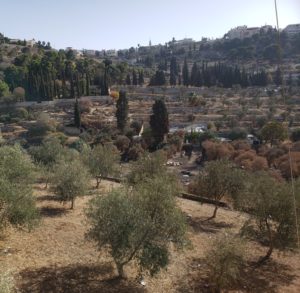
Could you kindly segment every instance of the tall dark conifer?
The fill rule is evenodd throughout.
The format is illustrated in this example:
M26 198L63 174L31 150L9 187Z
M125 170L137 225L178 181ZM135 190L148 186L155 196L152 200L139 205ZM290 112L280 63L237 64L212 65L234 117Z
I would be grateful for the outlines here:
M117 124L118 129L123 133L127 123L128 113L128 100L126 95L126 91L123 91L123 90L119 92L119 98L116 104L116 108L117 108L116 112Z
M156 146L163 142L165 136L169 131L169 123L168 112L165 104L163 100L156 100L152 107L153 114L150 117L150 124L153 136L155 140Z
M75 127L80 128L81 126L81 117L80 108L79 104L78 99L76 99L74 107L74 123Z
M182 79L183 85L188 86L190 82L189 77L189 71L187 61L187 59L185 58L183 67L182 72Z
M132 77L132 85L138 86L136 85L138 85L138 81L136 72L133 68Z

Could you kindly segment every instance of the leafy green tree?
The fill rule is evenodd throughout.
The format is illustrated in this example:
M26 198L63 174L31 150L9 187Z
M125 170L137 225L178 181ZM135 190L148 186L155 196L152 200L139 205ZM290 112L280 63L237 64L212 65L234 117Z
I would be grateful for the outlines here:
M278 122L274 121L266 124L261 130L261 135L262 139L266 141L266 142L270 142L272 146L276 141L282 141L288 137L287 130L284 125Z
M152 133L157 145L163 142L165 136L169 131L169 121L168 112L164 101L162 100L156 100L152 107L153 114L150 117L150 125Z
M226 159L221 159L223 160L219 160L208 162L198 176L195 181L195 189L198 194L205 197L210 198L216 201L219 201L223 199L225 195L235 198L242 189L243 187L243 172L234 165ZM216 218L218 208L220 208L216 202L213 214L208 220Z
M117 111L116 109L117 126L120 131L123 132L126 126L128 117L128 100L125 91L120 91L119 94L119 98L117 101L116 105Z
M142 156L138 161L133 164L131 172L128 174L127 179L129 184L133 184L134 185L142 181L144 181L150 178L152 178L160 174L162 174L160 175L166 174L167 170L166 165L165 167L166 158L162 151L157 151L155 152L150 154L148 153Z
M295 219L295 212L293 198L289 184L279 182L266 173L261 172L247 176L247 183L243 193L237 197L237 207L240 207L244 211L249 212L251 216L250 220L246 222L242 231L245 235L252 236L257 239L265 239L268 246L268 250L265 256L258 261L258 265L267 261L271 256L275 247L282 249L284 249L295 246L297 242ZM299 218L299 210L297 210L298 216Z
M0 227L2 228L7 222L17 226L27 225L30 228L35 225L39 217L35 205L35 201L32 192L32 185L34 177L34 167L28 155L18 146L11 147L9 146L0 147Z
M108 144L103 146L99 144L92 149L87 149L83 151L83 160L85 164L88 168L92 176L96 179L97 183L96 188L98 188L102 177L112 176L118 174L118 170L119 166L118 164L120 160L120 156L117 150L111 145Z
M78 99L76 99L74 107L74 123L77 128L81 128L81 117L80 108L79 104Z
M90 177L87 168L83 165L79 159L73 159L71 160L63 160L59 161L55 167L55 174L52 179L53 189L55 193L60 199L62 202L71 201L71 209L73 209L76 197L85 195L89 185Z
M164 177L158 176L143 182L134 187L134 189L126 189L115 190L106 196L99 196L91 200L87 213L87 218L90 224L89 230L87 234L89 238L95 241L100 249L106 246L110 246L110 252L115 262L118 271L119 277L125 277L124 266L134 260L142 270L147 271L152 275L158 272L161 268L165 268L169 261L169 245L171 241L175 246L180 247L184 244L185 238L185 222L182 213L176 206L175 196L178 192L177 184L173 177Z

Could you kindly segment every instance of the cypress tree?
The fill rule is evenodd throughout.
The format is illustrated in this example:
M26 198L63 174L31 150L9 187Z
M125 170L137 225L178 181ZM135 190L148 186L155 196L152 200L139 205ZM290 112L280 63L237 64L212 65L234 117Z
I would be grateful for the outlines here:
M182 79L183 85L188 86L189 84L189 71L187 61L187 59L185 58L183 67L182 72Z
M198 67L196 62L194 62L191 72L190 84L193 86L196 86L197 82L197 79Z
M126 83L127 85L131 85L131 79L130 74L127 74L126 79Z
M76 99L74 109L74 121L75 127L80 128L81 126L81 116L79 104L78 99Z
M283 84L283 77L282 72L279 66L278 67L275 73L274 79L274 83L278 86Z
M140 70L139 73L138 79L138 83L139 85L143 85L144 83L144 74L143 70Z
M172 70L170 73L170 85L175 86L176 84L176 76L174 72Z
M138 85L138 81L136 72L133 68L132 79L132 84L136 86Z
M123 133L126 126L128 115L128 100L126 95L126 91L123 91L123 90L119 92L119 98L116 105L117 110L116 111L117 124L117 128Z
M156 100L152 107L153 114L150 117L150 125L154 139L155 139L156 146L163 142L164 138L164 137L169 131L169 123L168 112L165 104L164 101L160 100Z

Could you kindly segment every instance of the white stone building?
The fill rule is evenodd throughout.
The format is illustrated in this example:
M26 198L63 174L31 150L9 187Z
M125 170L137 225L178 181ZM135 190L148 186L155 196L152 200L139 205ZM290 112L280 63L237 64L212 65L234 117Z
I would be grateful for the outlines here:
M285 32L290 36L292 36L300 33L300 24L290 24L292 25L288 25L283 31Z

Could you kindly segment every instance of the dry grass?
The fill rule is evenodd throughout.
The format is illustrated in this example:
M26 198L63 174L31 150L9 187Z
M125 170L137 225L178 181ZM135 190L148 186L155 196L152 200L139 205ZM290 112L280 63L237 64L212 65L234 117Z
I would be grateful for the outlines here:
M214 238L220 233L228 229L236 233L244 221L246 216L232 211L220 209L215 222L203 222L204 219L211 215L213 207L178 198L178 204L186 214L190 228L188 234L192 244L192 248L181 251L172 251L171 262L167 270L162 272L153 279L146 277L146 287L141 286L136 278L137 271L134 263L125 268L129 279L123 280L114 279L116 271L110 256L104 251L98 253L93 244L83 239L86 228L84 220L84 209L91 196L80 198L76 201L75 210L70 211L68 205L62 206L43 186L37 185L35 189L39 207L41 209L42 221L39 227L30 233L24 231L9 229L5 239L0 241L0 262L4 264L3 269L7 267L15 273L15 278L20 292L33 293L71 293L87 292L91 293L106 292L160 292L208 292L208 286L205 278L206 274L203 259ZM242 280L231 292L299 292L300 284L300 257L291 253L281 255L276 252L272 262L262 268L254 270L248 267L244 270ZM254 260L264 252L265 248L255 243L250 243L248 251L249 261ZM103 194L109 190L115 184L103 182L99 192Z

